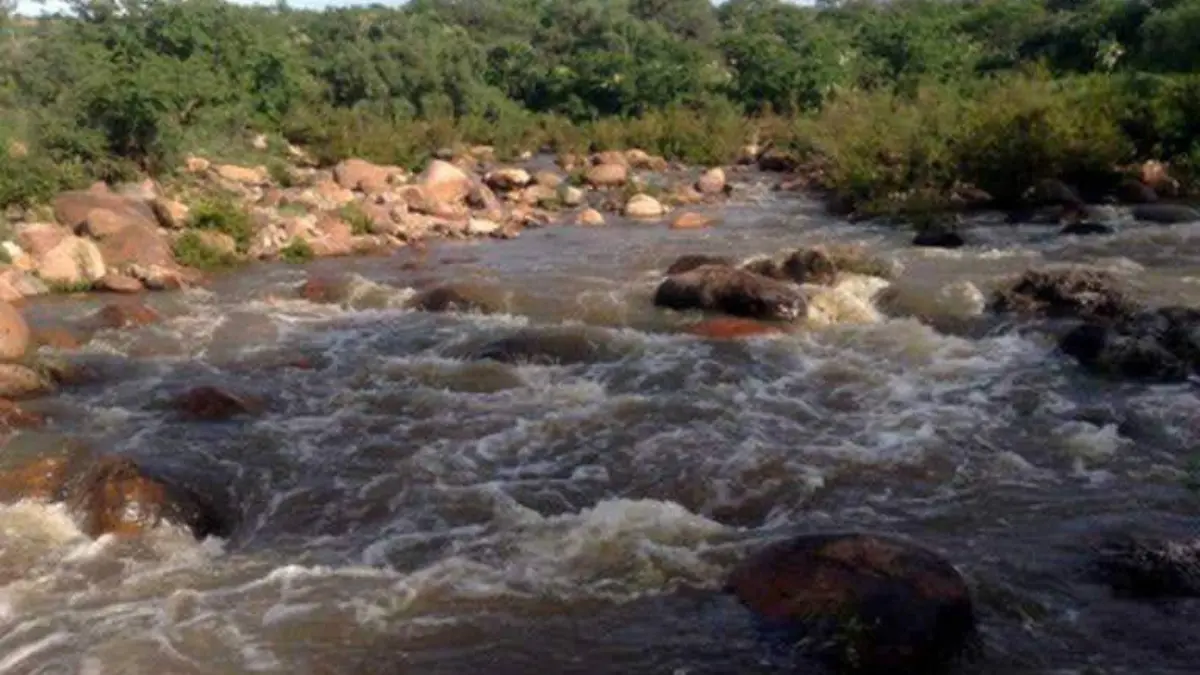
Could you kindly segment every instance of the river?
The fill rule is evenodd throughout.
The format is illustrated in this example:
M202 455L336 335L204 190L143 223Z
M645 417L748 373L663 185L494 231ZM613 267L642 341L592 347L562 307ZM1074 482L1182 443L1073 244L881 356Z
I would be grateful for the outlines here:
M905 232L837 220L806 199L753 190L724 208L719 226L694 232L617 221L605 228L555 227L525 231L518 240L436 244L387 256L321 260L306 266L258 265L214 280L208 288L146 298L167 319L156 326L99 334L73 357L94 367L100 379L30 405L52 417L50 429L15 436L5 452L35 455L70 442L158 463L209 487L238 517L231 537L197 542L186 532L163 526L142 539L87 539L59 507L21 504L0 507L0 673L165 674L312 673L723 675L782 672L799 658L761 642L737 601L719 593L725 575L750 549L787 534L847 529L902 533L942 553L968 577L978 604L986 652L972 673L1186 673L1200 664L1197 601L1164 604L1118 598L1081 572L1097 539L1115 531L1196 536L1200 497L1184 485L1190 461L1200 450L1200 390L1193 385L1146 386L1098 380L1055 351L1053 338L1016 321L958 330L942 317L943 286L968 279L986 291L1007 276L1047 262L1091 261L1119 272L1147 302L1200 304L1200 226L1125 226L1113 237L1060 237L1053 228L980 222L966 231L979 245L956 251L913 249ZM680 333L683 317L652 308L651 297L666 265L685 252L748 256L807 243L855 241L904 265L896 284L901 312L873 325L841 325L767 338L712 342ZM196 383L260 395L268 404L263 415L219 423L184 423L163 414L157 402ZM461 283L506 309L498 314L429 314L402 309L414 290L443 282ZM566 362L514 365L476 357L492 339L540 332ZM72 322L112 297L40 300L25 311L34 327ZM294 291L307 275L352 274L346 302L316 305Z

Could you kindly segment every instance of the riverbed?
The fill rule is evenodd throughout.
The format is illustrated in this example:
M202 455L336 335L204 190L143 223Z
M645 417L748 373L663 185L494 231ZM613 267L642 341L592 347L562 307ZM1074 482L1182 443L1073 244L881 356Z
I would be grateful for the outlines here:
M321 260L305 266L259 265L215 279L207 288L146 296L166 320L154 326L101 333L69 358L90 366L99 377L29 406L52 417L50 428L13 437L5 451L35 456L72 442L154 463L205 487L237 516L231 536L197 542L184 530L163 526L141 539L85 538L59 507L23 503L0 508L0 673L236 673L747 674L810 666L758 637L745 611L720 591L725 575L750 550L788 534L851 529L905 534L943 554L966 575L979 606L985 650L973 673L1186 673L1200 664L1199 602L1152 603L1119 598L1083 573L1092 545L1113 532L1196 537L1200 495L1186 487L1190 464L1200 453L1200 390L1193 384L1151 386L1099 380L1056 351L1052 335L1016 320L965 328L947 318L943 287L966 279L985 291L1034 265L1088 261L1115 272L1147 303L1200 305L1200 226L1121 225L1115 235L1065 238L1046 225L1011 226L985 215L965 229L974 246L951 251L910 247L911 232L838 220L804 198L751 189L715 212L722 222L699 232L617 220L602 228L551 227L525 231L517 240L434 244L385 256ZM693 318L653 308L651 298L666 266L683 253L753 256L811 243L855 243L901 263L891 315L879 323L838 325L739 341L704 340L680 331ZM220 423L182 422L163 413L159 402L198 383L253 394L267 402L264 414ZM503 310L493 314L433 314L403 309L414 292L443 283L459 283ZM481 357L496 339L532 333L554 346L558 362L507 363ZM25 309L34 327L70 324L110 297L46 299ZM312 303L295 293L305 278L335 275L351 279L339 303Z

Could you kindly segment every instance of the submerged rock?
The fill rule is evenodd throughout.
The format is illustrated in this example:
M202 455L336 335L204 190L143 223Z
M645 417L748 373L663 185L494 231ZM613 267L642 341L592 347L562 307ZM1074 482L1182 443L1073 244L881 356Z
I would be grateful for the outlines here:
M0 398L20 400L40 396L52 392L54 388L53 383L36 370L20 364L10 363L2 363L0 367Z
M440 286L420 292L409 303L409 308L420 311L431 312L468 312L485 313L493 310L485 301L472 298L462 290L451 286Z
M468 356L480 360L488 360L511 364L562 365L599 362L613 359L617 354L616 349L608 342L590 333L573 330L569 331L543 330L530 329L492 341L473 351Z
M31 341L31 333L29 327L22 314L9 303L0 301L0 360L8 360L19 359L28 351Z
M953 566L935 553L910 543L877 535L849 533L801 536L769 546L739 566L728 579L726 588L770 627L798 640L815 655L831 662L845 672L926 673L954 659L973 641L975 622L973 605L966 582Z
M926 230L918 233L912 241L912 245L920 247L955 249L964 246L966 242L960 234L952 230L938 230Z
M685 328L687 333L701 337L713 339L734 339L781 334L785 332L780 326L755 320L732 317L723 317L706 320Z
M1136 309L1136 305L1121 287L1116 277L1107 271L1078 267L1060 269L1028 270L1012 284L996 291L991 302L991 310L997 312L1009 312L1026 315L1056 317L1111 318L1125 316Z
M1071 331L1060 340L1059 347L1063 352L1077 359L1085 368L1101 374L1144 381L1170 382L1183 381L1200 372L1200 308L1167 307L1139 312L1114 321L1089 321Z
M257 414L262 408L261 401L231 393L213 386L201 386L189 390L176 397L170 406L186 418L199 421L223 421L242 415Z
M669 276L657 289L654 299L655 306L678 310L697 310L713 311L750 318L776 320L792 320L804 314L805 296L793 285L740 269L717 265L705 265L686 272Z
M1175 204L1154 203L1139 205L1133 208L1132 215L1136 220L1162 224L1174 224L1200 221L1200 211L1188 206Z
M732 267L734 263L731 259L720 256L713 256L701 254L690 254L679 257L666 270L666 275L673 275L680 274L707 265L715 265Z
M1059 233L1063 235L1075 235L1080 236L1113 234L1114 230L1111 226L1100 223L1086 222L1079 222L1066 225Z
M110 304L102 308L90 317L89 323L96 328L119 329L129 327L150 325L161 320L161 316L152 309L142 303L134 302L123 302Z
M778 267L776 272L779 276L801 284L830 285L836 282L838 274L838 269L834 261L824 249L816 248L799 250L788 256Z
M1143 598L1182 597L1200 597L1200 539L1190 541L1148 540L1137 538L1129 538L1124 540L1107 542L1098 552L1094 565L1095 574L1120 594Z

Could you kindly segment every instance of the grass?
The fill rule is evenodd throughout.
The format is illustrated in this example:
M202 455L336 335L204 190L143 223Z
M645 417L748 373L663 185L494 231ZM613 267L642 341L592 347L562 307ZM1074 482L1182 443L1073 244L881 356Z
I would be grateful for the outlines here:
M249 214L231 199L223 197L211 197L201 201L192 207L188 226L197 229L207 229L225 233L235 240L238 252L244 252L248 249L254 233L254 227Z
M312 260L314 256L313 250L307 241L297 237L292 239L287 245L280 250L280 259L287 263L294 264L301 264Z
M344 205L340 210L340 216L351 228L352 234L356 236L368 235L372 233L373 222L369 215L365 213L361 206L355 202Z
M204 271L212 271L231 267L237 263L237 258L224 251L219 250L207 244L197 232L189 231L183 233L175 242L173 246L173 253L175 258L180 264Z

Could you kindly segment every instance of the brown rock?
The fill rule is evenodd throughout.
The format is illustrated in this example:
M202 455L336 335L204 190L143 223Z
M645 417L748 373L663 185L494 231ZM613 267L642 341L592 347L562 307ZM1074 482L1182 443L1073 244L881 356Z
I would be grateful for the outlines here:
M170 406L187 418L199 421L220 421L243 415L257 414L262 408L261 401L237 395L212 386L202 386L187 391L175 398Z
M605 226L605 218L600 212L594 209L588 208L579 213L576 219L576 224L587 227Z
M378 194L389 190L392 175L396 169L377 165L361 159L348 159L335 166L333 170L333 177L337 184L346 190L358 190L368 194Z
M41 278L49 283L55 283L71 285L89 284L103 277L106 272L105 263L100 250L93 241L81 237L71 236L62 240L58 245L36 260L36 272Z
M348 298L350 287L348 280L340 276L312 275L297 289L299 296L310 302L320 304L336 304Z
M656 199L648 195L642 194L637 194L630 198L623 208L623 213L626 217L638 219L652 219L662 217L666 212L665 207Z
M185 161L185 169L187 172L195 174L208 172L212 164L207 159L193 156L188 156Z
M565 180L562 176L552 171L540 171L535 174L533 179L536 184L553 189L557 189Z
M151 206L144 201L134 198L113 194L107 191L91 190L61 193L50 202L57 222L74 232L85 225L89 216L93 210L106 210L128 223L135 223L153 227L158 223Z
M793 630L804 646L843 669L858 672L901 673L929 673L958 656L974 640L975 616L969 588L954 566L930 551L899 540L864 534L806 535L772 545L750 558L733 572L725 586L751 611L776 626Z
M6 363L0 365L0 398L19 400L38 396L50 393L53 389L53 384L36 371L20 364Z
M497 169L488 173L485 179L485 183L492 189L504 192L520 189L529 185L533 179L528 172L523 169L510 167Z
M110 272L96 282L95 287L101 290L116 293L137 293L145 290L141 281L131 276L124 275Z
M689 254L680 257L671 264L666 271L666 275L672 275L681 274L706 265L711 265L732 267L734 262L730 259L725 257L699 254Z
M154 291L176 290L197 284L203 280L199 272L180 267L173 263L169 265L128 265L127 270L129 275L141 282L146 289Z
M171 484L148 474L143 467L129 458L108 456L99 459L83 474L69 481L65 498L66 505L85 533L93 537L111 534L122 536L139 535L163 522L187 526L197 538L229 533L228 521L190 489Z
M781 276L800 284L831 285L836 282L838 275L838 268L834 260L824 249L818 248L799 250L788 256L778 268Z
M697 181L695 187L700 193L708 195L715 195L724 192L726 185L726 177L723 169L716 167L704 172Z
M426 168L418 178L417 182L426 197L434 201L445 203L454 203L464 201L470 191L471 183L470 177L463 169L442 160L433 160Z
M195 233L204 246L210 249L224 254L230 256L236 255L237 251L237 242L233 237L223 232L212 230L196 230Z
M594 154L589 161L595 166L604 165L613 165L629 168L629 162L627 154L621 151L605 151Z
M622 186L628 181L629 171L624 165L620 164L607 163L594 166L586 172L586 180L591 186L599 188L606 188Z
M150 325L161 320L161 316L151 308L139 302L126 302L114 303L107 305L92 315L91 322L99 328L118 329L129 327Z
M711 217L699 213L691 212L685 212L680 214L671 222L671 229L701 229L706 228L712 225L714 221Z
M69 330L61 327L59 328L48 328L37 331L34 336L34 342L39 346L45 346L60 350L73 350L81 347L81 342L79 338Z
M0 360L14 360L22 358L28 351L31 340L30 330L22 314L7 302L0 302Z
M19 226L16 235L15 241L21 248L35 259L45 255L65 239L71 235L71 231L64 227L50 223L30 223Z
M244 167L235 165L225 164L213 166L213 169L217 176L224 180L246 186L264 186L270 182L269 173L265 167Z
M60 499L67 478L68 462L61 457L44 457L14 468L0 469L0 503L9 504L24 500L46 503Z
M493 309L484 301L472 298L470 292L451 286L440 286L421 292L410 301L409 308L420 311L431 312L460 312L487 313Z
M1077 317L1087 319L1111 319L1124 317L1136 310L1136 304L1113 275L1105 271L1080 267L1069 267L1060 269L1028 270L1011 284L995 291L990 307L993 312L1010 312L1027 315L1059 317Z
M795 286L743 270L720 265L706 265L667 278L657 289L654 299L655 306L678 310L698 310L713 311L749 318L775 320L791 320L804 315L806 307L805 296Z
M518 202L524 205L531 206L542 206L557 205L558 199L558 194L557 190L534 184L522 190L518 198Z
M489 212L501 210L502 209L500 201L492 190L487 185L481 184L476 184L471 187L467 197L467 203L470 208ZM434 208L430 213L437 211Z
M179 202L159 197L150 204L160 226L167 229L182 229L187 226L190 215L190 208Z
M707 320L690 326L686 329L688 333L702 337L713 339L734 339L779 334L784 332L781 327L753 320L731 317L724 317Z
M0 399L0 427L8 429L20 428L29 429L44 427L46 421L44 416L38 413L27 411L23 409L11 400Z
M128 266L135 265L143 267L156 266L171 268L175 263L170 244L157 228L139 224L129 224L101 241L99 247L104 263L110 268L121 270Z
M90 210L78 233L100 240L116 233L126 225L129 219L110 210L97 208ZM136 222L141 222L141 218L136 218Z

